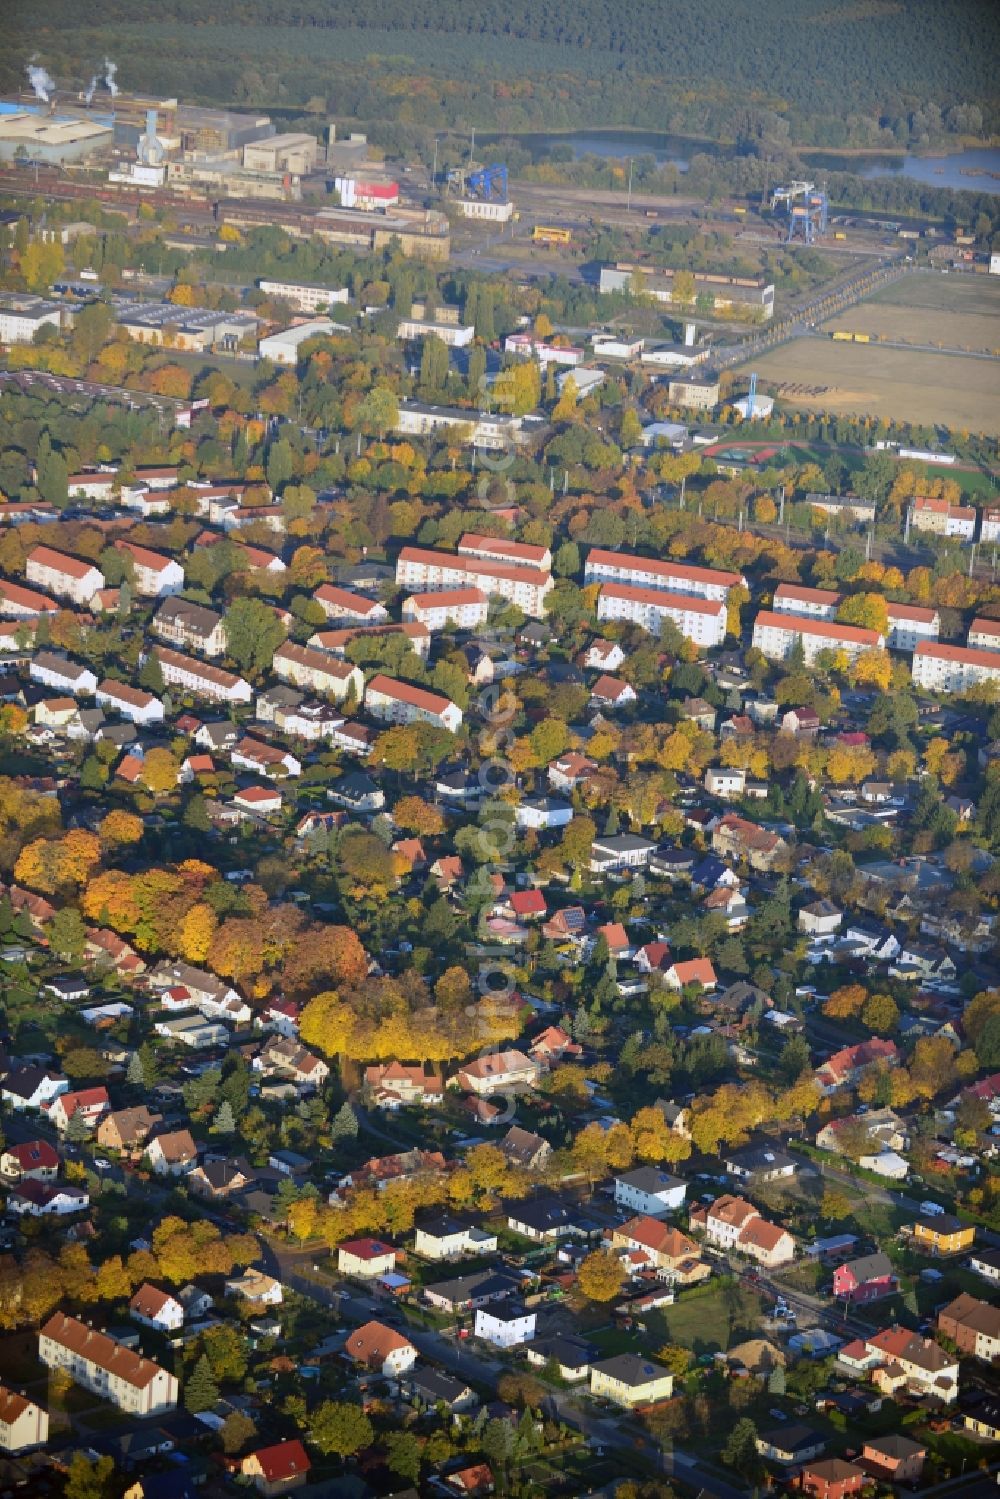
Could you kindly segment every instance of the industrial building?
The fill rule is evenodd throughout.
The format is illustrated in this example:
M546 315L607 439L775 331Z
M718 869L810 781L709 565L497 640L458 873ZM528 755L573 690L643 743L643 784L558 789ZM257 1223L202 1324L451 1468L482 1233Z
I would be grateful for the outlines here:
M0 102L0 162L13 162L21 159L59 165L81 161L97 152L110 149L113 139L113 128L110 120L96 115L81 117L21 107Z
M243 149L243 166L250 171L268 173L290 173L304 176L315 170L319 157L319 144L314 136L304 133L286 133L248 143Z
M774 285L759 278L737 277L701 272L684 272L669 268L645 268L621 261L613 266L601 266L599 288L603 295L623 292L641 294L661 303L672 304L674 278L679 274L690 274L694 285L696 299L707 298L717 313L753 313L766 321L774 315Z
M719 404L720 390L718 376L697 378L683 376L670 378L668 384L668 397L672 403L689 409L700 410L712 410Z
M327 318L319 318L300 323L262 338L258 347L259 356L284 365L294 366L298 363L300 346L309 340L339 331L349 331Z
M458 206L464 218L504 224L511 219L514 209L513 203L509 200L505 201L486 200L474 198L463 198L458 201Z
M417 402L400 403L398 419L394 429L398 436L429 436L441 431L459 435L477 448L502 450L520 441L523 424L523 418L460 408L435 406Z
M201 308L182 307L169 302L153 302L133 304L117 298L114 305L118 323L134 341L203 352L217 345L233 350L243 339L256 333L260 321L255 315L245 312L232 313Z

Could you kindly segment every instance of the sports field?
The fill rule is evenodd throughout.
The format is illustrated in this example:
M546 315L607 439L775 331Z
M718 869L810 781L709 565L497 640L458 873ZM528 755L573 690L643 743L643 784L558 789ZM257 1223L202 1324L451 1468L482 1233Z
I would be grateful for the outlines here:
M1000 352L1000 277L936 272L911 276L880 291L868 302L839 314L823 326L825 331L842 330L860 332L913 344L938 346L945 349Z

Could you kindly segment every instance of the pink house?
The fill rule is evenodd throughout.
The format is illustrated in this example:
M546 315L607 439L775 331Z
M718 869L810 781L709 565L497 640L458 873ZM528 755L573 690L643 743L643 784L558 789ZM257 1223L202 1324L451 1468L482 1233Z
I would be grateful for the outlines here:
M873 1253L843 1263L835 1269L833 1279L833 1296L856 1304L869 1302L895 1293L899 1284L893 1272L891 1262L884 1253Z

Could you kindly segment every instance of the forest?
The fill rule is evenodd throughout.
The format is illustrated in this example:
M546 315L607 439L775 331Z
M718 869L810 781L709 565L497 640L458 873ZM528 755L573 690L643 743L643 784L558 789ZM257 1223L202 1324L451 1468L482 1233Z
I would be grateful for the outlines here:
M676 1L668 7L647 0L622 8L600 0L581 0L576 6L487 4L470 10L439 0L381 0L360 10L339 0L219 0L208 16L197 0L170 0L143 20L128 0L10 0L5 13L7 47L0 61L0 86L16 87L35 52L61 87L84 87L95 63L107 53L117 60L121 85L210 102L272 107L308 106L317 113L362 120L391 120L438 129L455 126L516 130L604 125L635 126L734 139L748 128L747 110L777 113L793 143L831 146L924 143L954 134L977 135L996 127L998 101L993 61L1000 48L999 12L974 0L869 0L837 8L826 0Z

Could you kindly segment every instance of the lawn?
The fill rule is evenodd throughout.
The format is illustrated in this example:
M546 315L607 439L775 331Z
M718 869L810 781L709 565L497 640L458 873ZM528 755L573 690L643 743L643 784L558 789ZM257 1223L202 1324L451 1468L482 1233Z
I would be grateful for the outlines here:
M839 415L871 416L995 435L1000 432L1000 362L962 356L833 341L822 338L800 338L771 351L752 362L765 389L787 405Z
M883 289L863 305L845 311L823 326L828 330L839 329L864 332L908 343L937 345L951 349L994 351L1000 350L1000 285L986 277L935 274L907 278Z
M650 1320L664 1331L658 1342L669 1341L687 1348L697 1355L725 1351L735 1344L760 1335L763 1315L761 1299L757 1293L730 1282L712 1282L707 1291L694 1295L685 1295L683 1290L674 1305L659 1309Z

